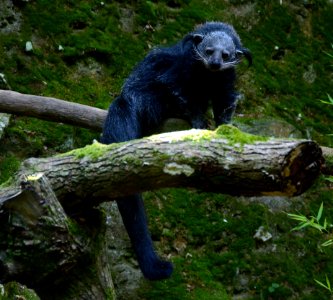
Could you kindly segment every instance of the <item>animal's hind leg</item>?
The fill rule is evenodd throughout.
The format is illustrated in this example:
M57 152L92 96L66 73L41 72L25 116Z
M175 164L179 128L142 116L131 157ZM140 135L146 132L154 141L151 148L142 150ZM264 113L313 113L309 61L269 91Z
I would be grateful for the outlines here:
M121 199L117 199L117 204L127 231L135 251L141 271L146 278L150 280L161 280L170 277L173 270L173 267L171 263L160 259L155 252L148 228L144 205L141 195L133 195Z

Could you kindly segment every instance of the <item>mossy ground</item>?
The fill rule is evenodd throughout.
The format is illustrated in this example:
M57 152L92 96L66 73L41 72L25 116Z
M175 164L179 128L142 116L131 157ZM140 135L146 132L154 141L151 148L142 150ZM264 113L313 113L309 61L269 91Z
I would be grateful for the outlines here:
M5 300L19 299L32 300L40 300L40 299L33 290L31 290L24 286L14 282L10 282L5 285L0 284L0 299Z
M110 102L119 92L123 82L135 64L155 45L167 45L176 42L196 24L209 20L221 20L234 24L245 46L252 50L255 64L249 69L245 63L239 67L239 88L246 98L239 105L236 116L240 121L264 117L281 118L293 125L306 137L312 138L324 145L332 146L333 142L329 134L333 132L333 110L318 102L332 92L332 61L324 52L332 52L333 35L332 26L333 5L324 0L316 1L256 1L237 0L229 1L168 0L160 1L55 1L38 0L27 2L21 1L22 25L19 33L0 33L0 73L4 74L12 89L19 92L44 95L82 103L106 109ZM160 248L172 253L172 259L175 264L175 274L169 281L147 283L141 294L143 299L229 299L235 294L246 294L249 299L327 299L330 295L315 284L314 279L324 280L326 274L333 279L332 248L318 248L321 237L311 230L298 233L289 231L295 224L287 218L285 212L273 212L260 203L251 203L222 195L202 194L180 190L169 190L146 194L149 217L154 238L160 241ZM65 151L91 143L99 134L87 130L20 117L13 117L1 142L0 157L0 180L5 181L17 167L20 160L30 156L44 156ZM326 218L333 221L332 194L328 185L321 183L316 189L306 193L307 197L287 200L293 203L287 211L300 211L304 214L314 214L323 200ZM252 237L259 226L265 226L273 235L273 240L260 244ZM25 52L25 41L32 41L34 49L30 54Z

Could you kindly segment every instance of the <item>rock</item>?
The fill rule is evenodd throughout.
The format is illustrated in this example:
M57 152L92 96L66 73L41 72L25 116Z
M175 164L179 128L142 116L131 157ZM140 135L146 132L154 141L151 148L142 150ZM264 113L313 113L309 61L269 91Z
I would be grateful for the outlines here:
M315 72L313 64L310 64L307 69L307 71L303 73L303 78L306 82L310 84L314 83L315 79L316 81L317 76L316 72Z
M1 73L0 74L0 89L9 90L11 89L6 79L5 74Z
M241 130L252 134L265 136L279 138L302 138L302 133L293 126L285 121L277 119L267 119L261 118L263 119L254 119L246 123L246 124L238 122L234 122L237 127Z
M0 32L3 33L10 33L17 32L20 30L22 21L22 17L21 13L17 12L14 7L13 2L10 0L4 0L0 1Z
M8 126L10 118L10 115L2 113L0 113L0 140L3 134L4 129Z
M267 231L263 226L260 226L257 230L254 236L255 239L265 242L271 239L272 238L272 234Z
M33 46L31 41L27 41L25 45L25 51L28 52L32 52L33 50Z
M126 300L128 299L137 300L141 299L137 293L140 286L144 280L133 252L132 247L125 229L119 212L116 203L112 202L111 204L102 204L108 216L107 219L107 239L109 247L108 252L113 275L112 277L117 295L117 300Z

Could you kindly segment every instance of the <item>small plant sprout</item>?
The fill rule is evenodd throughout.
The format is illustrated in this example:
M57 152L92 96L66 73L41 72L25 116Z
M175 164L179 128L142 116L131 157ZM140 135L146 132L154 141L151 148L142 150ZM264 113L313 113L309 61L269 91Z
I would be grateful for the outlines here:
M333 294L333 289L329 280L326 274L326 284L318 280L314 279L317 284L326 289L329 291L330 291L331 294Z
M333 105L333 98L328 94L327 93L328 100L319 100L323 103L326 104Z
M289 218L293 219L294 220L299 221L299 225L293 228L292 231L298 230L302 229L306 227L311 227L320 231L320 232L327 231L327 222L326 217L321 225L320 221L323 211L323 204L322 202L318 211L317 216L310 216L309 218L303 215L293 214L287 214Z
M333 245L333 239L330 239L321 244L321 246L326 247L332 245Z
M324 231L328 232L327 228L332 226L330 225L332 224L328 224L325 217L323 224L319 223L322 217L323 211L323 204L322 202L318 211L317 216L310 216L310 218L307 217L303 215L292 214L288 214L288 217L294 220L299 221L299 225L293 228L292 231L297 230L299 230L306 227L311 227L318 230L322 233ZM315 282L322 287L326 289L332 294L333 294L333 289L327 275L326 276L326 282L324 283L316 279L314 279ZM325 247L333 245L333 239L330 239L321 244L321 246ZM332 182L333 182L332 177L328 180ZM330 102L333 99L331 98ZM333 100L332 103L333 105Z
M333 54L332 54L328 52L324 51L325 54L332 58L333 58ZM333 48L333 44L331 44L332 50Z

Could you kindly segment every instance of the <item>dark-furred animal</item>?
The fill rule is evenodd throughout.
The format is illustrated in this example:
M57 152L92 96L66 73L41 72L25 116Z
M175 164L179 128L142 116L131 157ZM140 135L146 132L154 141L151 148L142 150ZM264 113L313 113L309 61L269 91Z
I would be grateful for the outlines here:
M236 100L237 94L234 89L235 79L235 67L244 56L251 65L252 59L250 51L242 46L239 36L231 25L220 22L207 22L197 27L176 44L170 47L154 49L139 63L127 79L119 96L111 103L104 126L101 142L107 144L126 141L143 137L154 133L167 118L181 118L187 120L193 128L207 128L207 122L205 116L209 103L212 104L215 122L217 126L224 123L229 123L236 107ZM148 228L143 201L141 195L134 195L121 199L116 199L125 226L136 254L142 273L147 279L156 280L167 278L171 275L173 268L171 263L160 259L155 252Z

